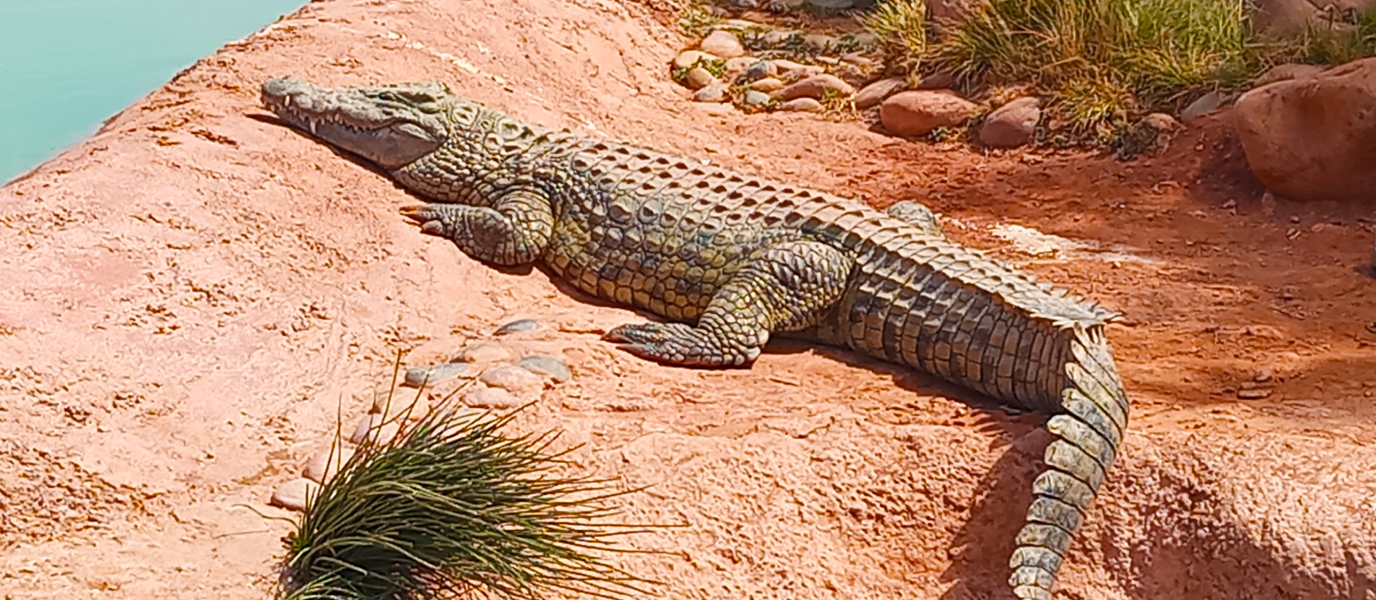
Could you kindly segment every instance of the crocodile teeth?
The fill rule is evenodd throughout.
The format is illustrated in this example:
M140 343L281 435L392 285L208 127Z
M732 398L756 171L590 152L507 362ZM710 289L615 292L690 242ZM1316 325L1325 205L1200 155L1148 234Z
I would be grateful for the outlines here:
M317 126L317 122L314 120L310 120L309 123L311 132L314 136L316 134Z

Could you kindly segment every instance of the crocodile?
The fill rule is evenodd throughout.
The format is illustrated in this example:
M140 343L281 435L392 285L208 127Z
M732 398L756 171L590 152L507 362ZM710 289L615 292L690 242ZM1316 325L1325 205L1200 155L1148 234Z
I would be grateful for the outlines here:
M640 357L676 366L747 367L772 336L786 336L844 348L931 374L1014 407L1050 415L1046 424L1055 439L1044 450L1044 468L1032 483L1033 498L1009 561L1012 593L1024 600L1049 600L1068 549L1117 454L1128 422L1129 406L1104 329L1118 313L949 239L928 207L906 200L884 212L855 200L637 146L529 124L455 94L435 80L330 89L285 75L262 83L261 102L280 121L377 168L425 202L400 208L426 234L447 238L471 258L496 267L540 266L577 290L660 317L661 321L623 324L606 331L603 338Z

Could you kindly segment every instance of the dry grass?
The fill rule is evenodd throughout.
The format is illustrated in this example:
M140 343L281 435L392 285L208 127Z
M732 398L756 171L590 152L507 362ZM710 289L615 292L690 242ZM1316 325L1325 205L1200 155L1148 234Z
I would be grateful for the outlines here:
M928 51L927 20L927 10L924 0L888 0L879 4L870 12L860 17L861 22L867 30L877 37L890 62L910 71L918 68Z
M1211 91L1239 92L1271 66L1288 62L1332 65L1376 54L1376 10L1352 16L1356 24L1336 26L1318 22L1297 39L1279 42L1259 40L1252 32L1246 6L1237 0L993 0L963 23L943 29L940 39L931 39L922 4L916 0L886 0L861 20L903 61L926 70L945 70L954 74L964 90L974 95L998 86L1026 85L1050 101L1046 107L1066 126L1062 139L1102 146L1142 114L1159 111L1177 115L1190 102Z

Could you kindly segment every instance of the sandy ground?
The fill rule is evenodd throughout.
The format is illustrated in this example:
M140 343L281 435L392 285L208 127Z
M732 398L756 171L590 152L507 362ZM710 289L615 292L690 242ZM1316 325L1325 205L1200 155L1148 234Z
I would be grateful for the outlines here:
M1364 274L1373 208L1264 202L1220 116L1182 133L1164 155L1127 164L1077 155L981 154L895 140L816 116L719 113L688 103L663 66L683 44L660 6L604 0L326 1L213 54L111 120L97 135L0 191L0 592L7 598L267 598L286 523L259 516L291 516L265 502L335 426L336 414L355 422L399 349L437 357L515 317L539 318L577 375L533 407L526 426L565 429L586 471L652 488L625 501L628 518L689 526L632 539L634 547L672 553L623 559L671 598L1005 599L1006 562L1047 435L1038 416L1014 416L921 377L837 351L780 344L749 370L705 371L660 367L612 350L597 334L638 315L573 298L540 274L502 274L468 260L447 242L419 235L395 210L414 200L380 176L284 128L258 119L257 86L266 77L289 73L331 85L439 78L461 93L532 121L622 139L861 197L879 206L906 199L925 200L946 216L951 235L1101 300L1128 317L1109 331L1136 410L1129 440L1064 570L1062 599L1376 598L1376 282ZM1036 254L995 234L999 223L1025 226L1086 244L1088 249ZM1273 374L1267 398L1240 400L1237 391L1263 369Z

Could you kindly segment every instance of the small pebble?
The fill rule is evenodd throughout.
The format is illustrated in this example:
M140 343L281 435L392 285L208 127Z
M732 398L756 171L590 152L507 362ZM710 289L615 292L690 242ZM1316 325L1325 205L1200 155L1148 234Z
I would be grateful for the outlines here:
M496 336L506 335L511 333L531 331L539 328L539 322L533 319L522 319L510 322L503 325L494 331L493 335Z
M806 98L796 98L778 105L777 110L783 111L802 112L822 112L824 108L822 104L816 99Z
M494 409L507 409L514 408L520 405L520 401L511 393L504 389L488 387L471 388L464 396L464 403L470 407Z
M428 367L412 367L407 369L405 377L405 385L411 387L417 387L433 385L461 375L468 370L468 365L462 362L452 362Z
M489 386L503 389L517 394L541 389L544 385L543 379L525 368L510 365L489 369L482 374L479 379Z
M824 68L817 65L807 65L784 59L776 59L771 61L776 66L778 74L783 78L791 81L826 73Z
M715 30L700 42L699 47L701 51L725 58L733 58L742 56L746 54L746 50L738 37L729 31L721 30Z
M814 50L820 51L824 51L837 45L839 42L838 38L823 34L808 34L803 37L804 45Z
M770 103L771 98L768 94L761 91L751 90L746 92L743 99L743 103L748 106L760 108L766 107Z
M696 50L688 50L681 53L674 59L673 66L680 69L692 67L700 61L712 61L718 58L707 53Z
M1269 389L1240 389L1237 393L1237 397L1241 399L1261 399L1269 397L1273 391Z
M835 76L827 74L822 74L803 79L788 86L778 93L780 100L792 100L798 98L808 98L819 99L824 97L828 91L844 97L851 97L855 92L854 86Z
M532 355L521 359L516 364L538 375L545 375L551 377L555 382L560 383L566 382L572 378L572 373L570 369L564 362L552 357L540 355Z
M694 67L686 74L685 83L690 89L696 90L708 87L717 82L716 77L709 71L701 67Z
M1180 121L1184 123L1189 123L1195 120L1218 109L1226 97L1218 91L1210 91L1194 101L1182 111Z
M692 99L696 102L713 103L717 103L726 102L729 98L726 85L719 82L715 82L694 92Z
M362 444L371 439L379 443L386 443L391 441L400 430L400 425L397 421L380 414L370 414L364 416L349 439L353 444Z
M862 88L856 95L854 101L857 109L866 109L878 105L887 98L904 90L908 85L907 77L895 77L876 81Z
M757 62L759 62L757 58L747 56L743 56L730 59L725 62L724 72L729 75L734 76L744 72Z
M430 410L428 394L401 394L389 396L385 394L379 394L375 399L370 411L371 414L381 415L385 419L390 419L405 414L409 420L419 420L425 417Z
M1267 382L1273 379L1274 375L1271 369L1267 368L1262 368L1254 375L1254 381L1261 383Z
M338 472L341 466L349 460L355 453L355 449L338 444L332 444L333 447L322 448L308 461L303 471L304 477L317 483L324 484Z
M290 480L280 485L274 492L269 504L290 510L301 512L305 511L309 501L319 492L321 485L304 477Z
M773 77L778 74L778 69L773 61L765 60L760 60L746 69L742 76L746 81L751 81Z
M453 362L481 363L498 362L510 359L512 355L511 350L499 344L481 342L464 347L455 358Z
M791 30L772 30L763 34L760 39L762 43L770 47L776 47L784 44L788 42L789 38L802 35L801 31Z
M372 426L372 422L375 415L369 413L361 419L355 430L348 440L356 445L363 442Z
M871 67L877 65L876 61L864 55L864 53L858 52L854 52L841 55L838 60L862 67Z
M768 77L756 81L750 84L749 89L761 92L772 92L785 88L785 82L773 77Z

